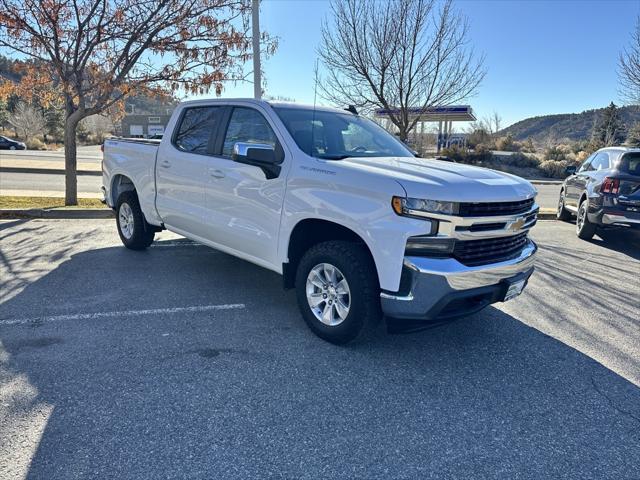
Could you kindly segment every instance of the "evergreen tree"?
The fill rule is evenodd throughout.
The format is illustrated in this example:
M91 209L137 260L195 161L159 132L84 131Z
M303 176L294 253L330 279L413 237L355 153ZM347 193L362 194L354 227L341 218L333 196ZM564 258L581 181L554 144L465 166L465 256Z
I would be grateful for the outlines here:
M0 129L1 129L3 133L8 123L9 115L10 113L8 109L7 103L3 101L0 101Z
M64 110L52 106L46 109L44 113L45 119L45 141L52 140L56 142L63 138L64 128Z
M618 108L612 101L609 106L604 109L593 129L591 143L594 145L599 145L606 147L620 144L624 138L624 126L620 118Z

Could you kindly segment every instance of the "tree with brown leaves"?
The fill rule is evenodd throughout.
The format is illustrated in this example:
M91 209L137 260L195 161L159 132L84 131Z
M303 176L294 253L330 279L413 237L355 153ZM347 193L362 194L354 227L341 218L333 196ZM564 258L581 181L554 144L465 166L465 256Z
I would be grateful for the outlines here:
M35 73L46 76L63 99L65 114L64 134L66 181L65 205L77 205L76 150L76 129L81 119L106 111L130 94L151 94L181 89L193 93L204 93L212 89L220 95L225 81L243 79L242 64L250 58L249 49L251 42L249 27L250 1L244 0L0 0L0 46L18 55L34 59L41 71ZM264 33L262 40L269 54L275 49L275 43Z

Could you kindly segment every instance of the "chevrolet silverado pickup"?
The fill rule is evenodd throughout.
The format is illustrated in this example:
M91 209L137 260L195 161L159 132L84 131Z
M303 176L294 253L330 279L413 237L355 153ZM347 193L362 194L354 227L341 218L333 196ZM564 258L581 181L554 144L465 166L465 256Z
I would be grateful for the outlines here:
M301 314L312 331L325 340L339 344L351 341L379 318L437 320L472 314L493 303L508 300L521 293L532 273L537 247L528 235L537 218L536 191L529 182L512 175L483 168L417 157L409 148L372 121L351 111L253 100L214 100L185 101L176 108L161 141L110 138L104 143L103 188L107 204L115 210L118 233L125 247L142 250L152 244L155 232L166 229L281 274L285 288L295 288Z

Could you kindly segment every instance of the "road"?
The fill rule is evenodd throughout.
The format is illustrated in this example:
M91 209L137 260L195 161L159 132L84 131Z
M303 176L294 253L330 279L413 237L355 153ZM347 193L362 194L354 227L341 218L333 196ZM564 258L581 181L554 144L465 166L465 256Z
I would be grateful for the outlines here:
M555 209L557 206L561 185L559 184L534 184L534 186L537 190L538 194L536 198L536 201L541 208L550 208Z
M523 296L460 321L413 334L389 335L382 324L366 341L340 348L326 343L311 334L297 312L294 293L282 291L278 275L164 232L145 253L122 248L112 221L0 221L0 451L0 478L66 479L87 478L153 479L158 478L640 478L640 314L638 302L640 241L637 235L609 235L608 241L579 242L569 224L540 221L533 234L540 247L539 266Z
M26 150L18 151L0 150L0 161L22 160L43 161L43 160L58 161L64 166L64 151L44 151ZM99 164L102 159L102 155L99 145L94 146L78 146L77 157L78 162L90 162Z

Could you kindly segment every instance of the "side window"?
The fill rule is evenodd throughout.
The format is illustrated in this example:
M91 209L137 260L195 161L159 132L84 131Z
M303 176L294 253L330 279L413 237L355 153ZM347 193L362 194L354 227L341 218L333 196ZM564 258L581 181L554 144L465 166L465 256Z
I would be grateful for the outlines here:
M594 153L585 160L581 165L578 171L578 172L582 172L590 170L590 165L591 163L595 158L597 154Z
M268 123L261 113L251 108L235 107L231 115L224 140L222 156L231 157L234 144L239 142L268 144L275 147L277 143L277 139L273 131Z
M187 152L201 154L207 154L208 150L209 140L216 128L222 113L221 107L194 107L186 109L182 117L173 142L176 147L181 150Z
M609 154L606 152L599 152L594 159L591 164L589 170L593 170L596 171L609 168Z

